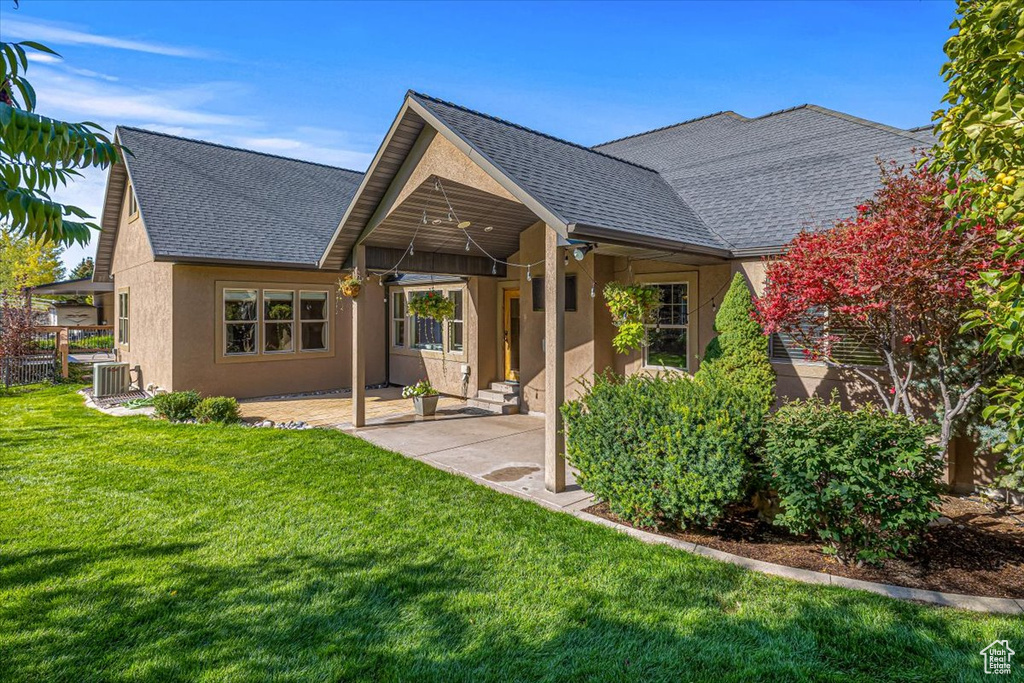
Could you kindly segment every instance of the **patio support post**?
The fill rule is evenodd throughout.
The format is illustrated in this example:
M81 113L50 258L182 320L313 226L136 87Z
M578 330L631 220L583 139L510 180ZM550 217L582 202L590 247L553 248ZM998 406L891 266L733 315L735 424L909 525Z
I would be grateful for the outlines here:
M352 424L356 429L365 426L365 365L366 345L364 338L365 319L367 315L366 304L367 294L364 290L357 296L351 299L352 307L351 323L352 341L351 358L352 366L351 370L352 392ZM357 245L353 250L353 263L354 271L365 277L365 246Z
M545 326L545 485L547 490L558 493L565 489L565 469L563 424L560 410L564 397L564 372L565 330L564 325L565 293L564 278L565 266L562 251L559 246L559 234L550 226L545 227L545 269L544 274Z

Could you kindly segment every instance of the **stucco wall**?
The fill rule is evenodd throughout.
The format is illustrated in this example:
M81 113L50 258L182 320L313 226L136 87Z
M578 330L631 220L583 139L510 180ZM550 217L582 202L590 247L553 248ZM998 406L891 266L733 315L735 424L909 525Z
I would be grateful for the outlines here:
M390 334L387 343L390 349L390 381L395 384L410 385L426 377L440 393L456 396L474 396L477 389L486 387L489 382L496 379L493 346L495 332L490 322L493 318L497 283L491 278L471 278L466 282L440 283L432 287L444 292L454 289L463 290L464 316L463 348L461 352L411 348L412 327L407 323L407 336L404 347L395 347ZM413 286L390 286L389 292L404 292L407 297L415 292L427 290L432 286L422 284ZM470 365L470 376L463 382L462 368L464 364ZM379 347L384 348L383 338Z
M168 387L173 385L172 348L172 268L170 264L154 262L151 248L141 217L128 217L127 197L122 204L119 226L111 266L115 288L109 321L114 325L115 342L118 334L117 326L120 313L120 292L129 291L129 344L116 344L117 358L128 363L133 370L132 376L143 388L151 383Z
M346 388L351 386L351 349L350 302L343 297L332 298L330 323L331 333L329 351L321 354L296 353L248 358L224 358L218 330L222 322L220 289L228 283L245 283L252 286L275 285L300 289L302 285L318 286L333 290L339 274L332 272L279 270L178 264L173 267L174 315L174 390L193 389L207 395L228 395L240 398ZM372 280L365 285L361 294L368 303L367 340L380 339L384 334L384 291L379 284ZM369 343L366 358L366 383L376 384L384 381L384 352L382 344Z

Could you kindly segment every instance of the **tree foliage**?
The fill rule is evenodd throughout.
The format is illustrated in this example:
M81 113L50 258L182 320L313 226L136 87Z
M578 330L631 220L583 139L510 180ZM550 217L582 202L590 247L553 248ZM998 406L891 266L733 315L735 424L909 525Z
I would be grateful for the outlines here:
M71 280L92 278L94 271L94 261L92 257L85 257L73 268L69 276Z
M0 228L0 290L16 291L23 287L58 281L64 278L64 268L60 258L62 250L60 246L54 243L44 243L20 236L10 229Z
M750 389L758 396L765 410L769 409L774 402L775 372L768 357L768 339L754 315L755 309L750 289L744 276L736 272L715 318L715 330L718 334L707 346L704 357L697 374L717 373L723 375L727 380Z
M963 204L962 195L970 195L973 215L994 218L1001 226L994 236L999 248L995 255L1009 265L1024 257L1024 71L1024 0L958 0L957 16L952 26L958 32L944 45L948 60L941 71L948 85L944 109L936 113L940 143L935 150L937 165L949 174L948 206ZM977 306L967 314L968 327L985 331L984 348L1008 358L1024 357L1024 273L1006 267L985 269L971 288ZM1024 461L1024 379L1018 374L1008 374L989 393L993 404L986 412L991 419L1007 423L1018 461Z
M0 220L18 234L36 241L64 244L88 243L94 230L100 229L81 208L53 200L49 193L81 175L79 169L90 167L105 168L119 159L120 149L109 138L103 128L92 122L70 123L36 114L36 93L24 75L29 65L27 49L57 55L54 51L39 43L25 41L18 43L0 42L0 64L4 72L0 76Z
M840 221L831 229L816 233L802 233L789 244L784 258L768 263L766 293L758 302L758 317L767 331L791 334L813 359L854 372L874 387L879 400L889 411L915 418L916 408L910 394L920 380L934 380L938 395L932 409L941 416L943 446L949 441L955 419L965 412L973 396L998 367L993 353L978 349L982 333L962 329L962 317L971 307L970 286L980 273L995 268L1015 268L1024 264L1003 262L994 255L996 226L991 219L976 224L968 219L970 197L951 208L944 203L945 179L926 164L913 169L882 164L882 185L872 200L858 207L854 218ZM869 346L883 361L882 373L837 359L836 350L842 341ZM945 229L952 222L959 230Z

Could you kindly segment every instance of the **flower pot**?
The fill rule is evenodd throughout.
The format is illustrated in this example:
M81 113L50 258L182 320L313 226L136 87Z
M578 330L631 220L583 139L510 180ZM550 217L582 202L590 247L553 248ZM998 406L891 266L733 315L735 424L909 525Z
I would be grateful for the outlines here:
M350 298L356 298L360 294L362 285L358 283L343 283L340 288L343 295Z
M432 416L435 412L439 396L435 394L431 396L421 396L413 397L413 401L416 414L419 416Z

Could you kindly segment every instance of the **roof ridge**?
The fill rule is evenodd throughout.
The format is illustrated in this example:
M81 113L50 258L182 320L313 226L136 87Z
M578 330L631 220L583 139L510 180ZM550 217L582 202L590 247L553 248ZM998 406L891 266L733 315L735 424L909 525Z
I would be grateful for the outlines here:
M864 126L906 137L921 143L921 141L908 130L885 124L831 109L818 105L810 104L806 104L802 106L817 112Z
M533 129L502 118L472 109L459 104L438 98L410 89L409 94L440 104L453 107L462 111L482 117L545 138L605 157L609 159L660 175L657 170L632 161L628 161L596 149Z
M909 132L915 132L930 131L934 130L935 126L934 124L926 124L924 125L918 126L906 129Z
M122 129L179 140L215 147L289 161L344 171L362 176L365 172L338 166L265 152L193 138L132 126L118 125L115 129Z
M742 120L748 120L747 118L731 110L720 110L720 111L696 117L686 120L645 131L625 136L595 145L592 149L605 146L625 140L643 136L676 127L688 124L722 115L727 115Z

